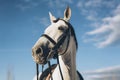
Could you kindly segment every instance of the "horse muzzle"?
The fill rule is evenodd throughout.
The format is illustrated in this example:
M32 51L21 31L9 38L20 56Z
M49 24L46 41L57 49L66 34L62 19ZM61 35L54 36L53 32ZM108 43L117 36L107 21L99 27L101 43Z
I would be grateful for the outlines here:
M47 61L46 57L48 53L44 53L45 51L41 48L43 47L35 48L33 46L32 51L32 56L35 62L39 64L46 64L47 62Z

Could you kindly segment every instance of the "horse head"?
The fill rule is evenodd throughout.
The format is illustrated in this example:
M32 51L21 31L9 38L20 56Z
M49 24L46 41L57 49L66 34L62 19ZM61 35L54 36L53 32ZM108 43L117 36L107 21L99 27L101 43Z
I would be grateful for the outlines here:
M69 38L70 38L70 31L69 26L70 26L69 22L71 15L71 9L68 7L67 7L64 12L64 18L57 18L57 19L49 12L50 19L51 23L52 24L48 26L44 32L44 33L38 40L35 44L32 49L32 55L35 62L39 64L46 64L48 60L54 57L55 52L56 50L59 55L64 53L67 50Z

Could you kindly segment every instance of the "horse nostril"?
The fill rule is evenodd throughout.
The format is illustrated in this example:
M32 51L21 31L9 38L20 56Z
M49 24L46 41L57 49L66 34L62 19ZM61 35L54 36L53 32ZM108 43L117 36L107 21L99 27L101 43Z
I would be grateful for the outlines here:
M42 53L42 49L40 48L39 47L36 51L36 54Z

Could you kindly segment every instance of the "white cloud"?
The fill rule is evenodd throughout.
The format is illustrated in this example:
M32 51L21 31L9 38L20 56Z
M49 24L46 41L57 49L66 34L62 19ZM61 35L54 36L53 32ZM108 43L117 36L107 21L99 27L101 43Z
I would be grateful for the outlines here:
M115 14L111 17L107 17L103 18L103 22L100 27L92 31L86 33L86 34L91 35L97 35L101 36L102 34L103 37L99 37L100 40L103 38L104 38L105 35L106 37L106 39L102 40L103 41L97 41L97 45L96 43L97 47L101 47L99 48L104 47L105 47L109 45L113 44L119 41L120 41L120 30L119 32L120 28L120 10L119 12L120 8L119 8L115 9L114 12ZM120 6L119 4L118 8L119 7ZM104 36L103 34L104 32ZM106 35L107 33L107 37ZM120 45L120 42L119 43Z
M104 6L109 7L107 8L112 8L116 6L112 4L116 4L115 3L116 0L108 0L110 1L106 0L88 0L85 4L86 7L95 8L100 8Z
M65 7L69 4L72 4L74 2L71 0L49 0L48 3L49 7L53 8L58 7L56 8L61 8Z
M88 15L86 18L89 20L94 21L98 20L97 19L94 15Z
M64 7L64 4L61 4L60 0L53 0L55 1L50 0L48 3L49 6L53 8L55 7L55 6L59 8Z
M42 4L47 5L49 9L50 8L61 8L65 7L69 4L72 4L74 2L71 0L22 0L18 2L20 3L16 6L22 10L24 10L37 7Z
M26 11L24 10L31 8L30 6L25 6L21 4L18 4L17 7L21 9L22 11Z
M97 14L98 8L102 7L101 6L101 2L102 4L101 0L89 0L87 1L79 1L77 4L78 9L79 7L80 13L84 16L86 16L84 17L88 20L95 21L99 18L98 16L98 12Z
M56 11L56 14L59 16L64 15L61 13L63 13L62 9L74 3L73 2L72 0L21 0L23 1L19 1L21 2L15 6L23 11L30 9L32 9L38 7L40 6L38 5L44 4L45 5L50 9L55 9L52 11Z
M86 77L85 78L89 80L104 80L102 79L109 80L120 80L120 74L119 76L120 72L120 66L114 66L112 67L104 68L91 71L87 71L82 74L86 75Z
M86 19L90 21L98 21L103 17L101 16L103 11L103 13L106 12L105 9L108 9L106 8L111 9L115 8L118 3L116 1L118 0L108 0L110 1L106 0L92 0L82 1L80 0L77 4L76 6L79 8L80 12L81 15L82 13L83 17L84 15Z
M113 66L105 68L103 68L91 71L85 71L84 74L90 74L88 75L93 74L104 74L109 73L109 74L113 73L120 72L120 65L116 66Z
M84 6L89 7L100 7L102 2L102 0L90 0L84 4L86 5Z
M27 10L28 9L34 8L40 5L41 4L39 0L23 0L19 2L20 3L15 6L23 11Z
M78 9L79 8L83 8L83 2L79 1L77 4Z

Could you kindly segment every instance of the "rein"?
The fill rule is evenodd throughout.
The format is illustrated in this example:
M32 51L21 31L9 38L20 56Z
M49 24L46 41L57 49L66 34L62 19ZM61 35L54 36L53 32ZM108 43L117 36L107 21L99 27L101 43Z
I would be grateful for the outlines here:
M62 80L64 80L63 76L60 65L59 61L59 57L58 52L59 54L58 50L67 37L68 37L67 46L64 52L61 54L59 55L64 55L62 54L66 53L67 50L69 45L70 37L70 33L71 29L68 28L68 29L64 31L64 32L60 37L60 38L57 43L49 36L47 34L43 34L42 37L44 37L48 39L54 46L50 51L47 57L47 59L48 61L50 57L54 57L52 58L57 59L57 63L59 67L60 73ZM51 66L50 61L46 62L48 63L49 71L51 79L52 80L53 80L52 75ZM37 80L38 80L39 72L39 66L36 62L36 66ZM42 66L42 73L43 71L43 64Z

